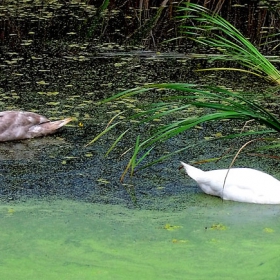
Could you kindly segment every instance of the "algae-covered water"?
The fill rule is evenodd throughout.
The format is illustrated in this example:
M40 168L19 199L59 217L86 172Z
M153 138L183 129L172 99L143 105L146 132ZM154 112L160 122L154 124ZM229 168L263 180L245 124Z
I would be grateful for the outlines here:
M225 202L205 196L207 208L204 203L188 207L180 211L159 211L132 209L119 205L107 205L95 203L75 202L71 200L54 200L50 201L30 200L26 202L2 204L0 210L1 231L0 236L1 252L0 271L1 279L49 279L188 279L279 279L280 275L279 262L280 206L259 205Z
M122 184L119 180L129 158L120 155L134 145L136 135L132 134L107 159L103 156L118 135L118 130L101 138L95 145L84 146L105 128L109 120L120 110L131 108L133 103L114 102L101 106L97 101L122 89L131 87L130 81L141 79L155 81L159 71L174 72L173 64L168 61L154 62L154 67L144 59L132 63L142 66L129 71L131 64L121 71L114 64L116 60L102 60L102 65L91 60L68 67L67 59L60 59L60 67L52 68L52 73L43 79L49 84L35 83L28 85L18 80L18 76L10 77L10 83L1 89L0 104L2 109L21 109L35 111L53 119L72 116L74 121L56 135L36 139L0 144L0 167L1 173L0 204L0 278L5 280L100 279L274 279L280 279L279 256L280 224L280 205L257 205L223 201L217 198L203 194L192 180L178 170L180 159L188 162L213 157L218 157L233 145L240 147L237 142L229 141L207 143L174 156L167 161L137 172L133 178L126 177ZM155 149L151 154L152 158L184 147L191 142L202 142L207 136L222 132L225 126L218 124L202 126L168 141ZM277 165L273 159L263 158L257 161L242 153L235 165L255 168L277 176ZM232 158L226 158L218 163L210 163L200 167L205 170L227 167ZM43 66L34 64L34 69L18 68L29 73ZM39 72L29 76L38 81L42 79ZM170 77L164 75L161 80L170 81ZM99 77L98 69L104 71L103 76ZM174 69L183 70L176 63ZM145 78L147 66L150 76ZM184 75L178 80L188 80ZM158 124L150 124L151 129ZM142 72L136 72L143 67Z
M230 146L241 147L236 141L209 142L175 155L167 161L137 172L132 178L126 177L122 184L119 179L128 162L125 152L135 143L136 135L132 133L107 159L104 155L119 133L118 129L93 145L85 146L104 129L111 118L121 110L132 109L134 100L123 103L113 102L101 106L97 101L116 92L144 81L172 81L171 73L185 73L180 65L168 61L149 62L140 58L125 65L122 70L115 64L121 58L81 61L70 65L66 58L49 58L45 61L59 60L58 67L54 67L48 76L41 76L46 65L34 62L28 69L17 66L19 70L30 76L9 76L9 70L2 74L0 101L2 110L13 109L32 110L52 119L73 116L73 122L55 135L36 139L0 144L0 220L0 279L8 280L57 279L201 279L280 279L279 259L280 221L280 205L255 205L243 203L228 202L203 194L192 180L178 170L180 159L188 162L221 156ZM207 137L223 132L225 126L218 123L201 126L161 145L151 153L151 158L179 149L192 142L200 143ZM271 158L252 159L249 155L241 154L235 165L255 168L277 176L277 163ZM200 167L205 170L228 167L232 158L225 158L218 163L210 163ZM142 132L144 136L158 124L151 124ZM180 81L191 80L185 75L178 76ZM28 84L31 79L39 82ZM4 84L4 79L8 79L10 83ZM134 71L129 71L134 64ZM41 80L47 81L42 85ZM241 129L243 124L236 127Z
M192 180L179 170L180 160L188 162L201 161L226 155L230 147L236 151L249 139L208 142L203 140L243 130L244 122L226 122L203 124L156 147L148 156L151 161L194 143L202 144L173 155L166 161L136 172L133 177L127 176L121 184L120 178L127 165L138 134L145 139L153 129L162 125L160 120L129 131L125 138L107 158L103 156L124 129L134 127L128 113L139 112L139 101L132 97L100 105L99 101L121 91L147 83L182 82L229 86L233 91L256 87L254 98L267 86L241 73L217 74L207 77L204 73L192 71L201 68L205 61L192 60L185 54L170 55L144 52L141 46L129 53L118 53L117 45L113 43L102 45L94 40L82 41L71 31L68 39L36 41L38 31L31 26L26 38L35 36L34 40L20 44L23 37L12 32L2 43L0 58L0 110L21 110L38 112L52 120L72 117L73 121L57 134L42 138L0 144L0 280L39 280L145 279L280 279L280 244L280 205L257 205L225 201L203 194ZM259 157L241 152L234 166L257 168L280 178L279 165L275 157ZM108 124L117 114L119 125L92 145L85 146L106 128ZM229 167L232 157L225 157L217 163L211 162L200 167L205 170ZM139 97L141 105L149 101L160 102L161 98L160 92ZM187 113L195 116L204 112L197 108ZM15 48L13 38L17 38L21 48ZM185 111L178 118L186 117Z

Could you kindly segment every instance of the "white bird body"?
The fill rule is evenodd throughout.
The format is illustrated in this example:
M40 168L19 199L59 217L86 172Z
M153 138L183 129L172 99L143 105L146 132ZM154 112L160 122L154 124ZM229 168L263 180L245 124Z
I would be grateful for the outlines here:
M0 142L7 141L18 140L37 137L55 133L58 129L66 124L71 121L71 118L67 118L63 120L54 121L52 122L45 117L38 114L32 112L16 111L4 111L0 113Z
M264 204L280 204L280 181L270 175L260 171L248 168L232 168L228 171L228 169L224 169L208 171L203 171L185 163L181 162L187 174L196 181L200 188L207 194L218 196L225 200L231 200L240 202L244 202ZM227 171L228 174L226 178Z

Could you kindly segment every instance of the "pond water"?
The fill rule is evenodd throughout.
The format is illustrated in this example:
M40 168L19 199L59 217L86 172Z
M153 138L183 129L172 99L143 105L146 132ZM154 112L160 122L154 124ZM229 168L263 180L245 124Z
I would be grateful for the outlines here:
M280 279L279 260L280 206L242 204L234 202L224 202L220 199L203 194L194 183L178 169L180 160L189 161L198 160L223 154L232 142L227 141L205 144L175 156L168 161L136 173L132 178L127 177L123 184L119 181L128 159L119 155L136 141L133 134L109 158L103 156L116 137L113 133L103 137L95 145L84 146L106 127L108 121L119 111L133 108L133 101L125 103L117 102L99 105L98 101L115 93L148 82L204 82L205 75L192 73L198 62L180 57L149 55L140 52L119 55L97 54L84 44L72 46L58 46L22 59L19 53L6 53L6 61L2 60L2 71L0 75L0 105L2 110L15 109L32 110L53 119L74 116L73 122L54 136L11 143L0 143L1 197L0 217L1 221L0 243L2 255L0 266L1 279L189 279ZM187 143L199 141L224 129L220 124L209 124L170 140L155 150L152 158L182 147ZM240 156L241 165L261 169L276 176L275 163L268 159L254 161L248 156ZM229 84L236 89L242 85L236 75L223 77L220 73L215 79L220 83ZM231 159L227 158L217 164L209 163L203 169L227 167Z
M179 211L168 209L162 211L133 209L118 205L79 202L71 200L29 200L23 203L3 203L0 208L0 219L1 223L0 244L2 255L0 265L1 279L157 279L280 279L279 260L280 206L270 206L224 202L215 198L203 195L201 201L191 206L187 204ZM174 198L169 197L164 199L166 203Z

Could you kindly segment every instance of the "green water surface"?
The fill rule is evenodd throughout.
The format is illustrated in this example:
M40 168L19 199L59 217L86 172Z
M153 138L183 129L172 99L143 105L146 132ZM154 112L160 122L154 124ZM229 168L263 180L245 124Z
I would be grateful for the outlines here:
M200 205L188 207L180 211L159 211L132 209L119 205L108 205L74 202L69 200L31 201L12 204L2 204L0 208L1 225L0 238L1 253L0 266L1 279L30 279L80 279L239 279L280 279L280 246L279 242L280 230L280 206L260 205L225 202L209 196L208 206L201 207Z

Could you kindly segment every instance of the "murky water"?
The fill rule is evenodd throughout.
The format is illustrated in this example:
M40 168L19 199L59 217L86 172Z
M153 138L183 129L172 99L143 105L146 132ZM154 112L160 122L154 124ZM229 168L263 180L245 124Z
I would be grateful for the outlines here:
M179 161L201 160L222 155L233 142L212 143L185 151L166 162L136 173L133 178L127 178L122 185L119 180L127 162L127 158L120 155L135 143L135 135L131 135L116 152L104 159L104 154L115 139L115 134L107 135L94 145L84 146L106 127L108 121L120 110L133 110L133 103L115 102L100 106L98 101L119 91L150 82L205 82L205 74L193 74L192 69L197 68L197 62L179 57L133 54L117 56L105 54L96 56L95 51L100 47L81 43L74 47L61 42L62 46L54 46L44 53L39 53L22 58L22 53L7 53L2 57L0 79L0 110L15 109L32 110L52 119L74 116L74 121L55 136L10 143L0 143L0 224L0 279L28 279L182 279L280 279L279 260L280 206L243 204L234 202L224 202L217 198L204 195L193 182L178 169ZM209 124L179 136L156 148L150 156L155 157L183 147L188 143L202 140L207 136L221 132L224 126ZM250 157L240 155L241 165L261 169L269 173L277 167L271 158L254 161ZM232 86L237 90L241 85L237 74L230 74L233 80L218 73L219 79L211 77L211 81ZM216 164L209 164L201 167L205 169L227 167L231 159L226 159ZM159 125L154 123L151 128Z
M279 260L280 206L269 206L223 202L217 199L204 196L208 204L198 202L195 206L186 206L180 211L156 211L129 209L120 205L108 205L93 203L75 202L71 200L56 200L48 201L28 200L28 202L15 204L11 203L2 204L0 210L1 231L0 236L1 251L0 274L2 279L138 279L279 279L280 275Z
M133 131L120 146L106 159L104 155L119 133L118 129L103 137L96 144L85 147L93 138L105 128L109 120L120 111L131 112L136 109L134 99L100 105L99 101L115 93L147 83L172 82L183 82L231 87L234 91L252 89L259 95L268 85L259 83L260 79L241 73L206 73L192 71L206 67L205 56L195 60L189 45L178 42L185 53L164 53L145 51L141 47L119 46L113 43L115 35L121 42L133 34L130 27L139 11L133 7L124 21L108 29L109 12L97 25L94 7L81 3L81 7L72 1L62 4L57 1L50 1L48 8L42 1L9 1L0 7L2 18L0 65L0 110L32 110L53 120L73 116L73 122L55 135L43 138L0 144L0 280L83 280L102 279L106 280L157 279L239 279L280 279L280 205L258 205L225 201L202 193L194 182L178 169L180 159L187 162L222 156L231 146L237 150L245 143L234 140L207 143L184 151L165 162L137 172L133 178L126 177L122 184L119 180L129 158L121 155L135 144L136 135ZM221 123L203 125L155 148L151 155L151 160L195 142L224 133L225 126ZM280 178L279 163L273 158L255 157L245 153L240 154L236 165L259 169ZM206 170L227 167L232 158L225 158L219 162L206 164L200 167ZM146 36L158 40L157 32L164 30L164 22L159 21L160 28L156 27ZM155 122L135 132L143 135L161 123ZM230 123L225 129L233 128L240 132L244 123ZM171 23L170 15L166 12L167 24ZM156 96L151 95L148 99L157 102ZM134 5L133 1L125 1L127 5ZM102 44L102 40L109 40L109 44ZM141 98L141 103L146 101L146 96ZM270 105L279 104L273 100Z

